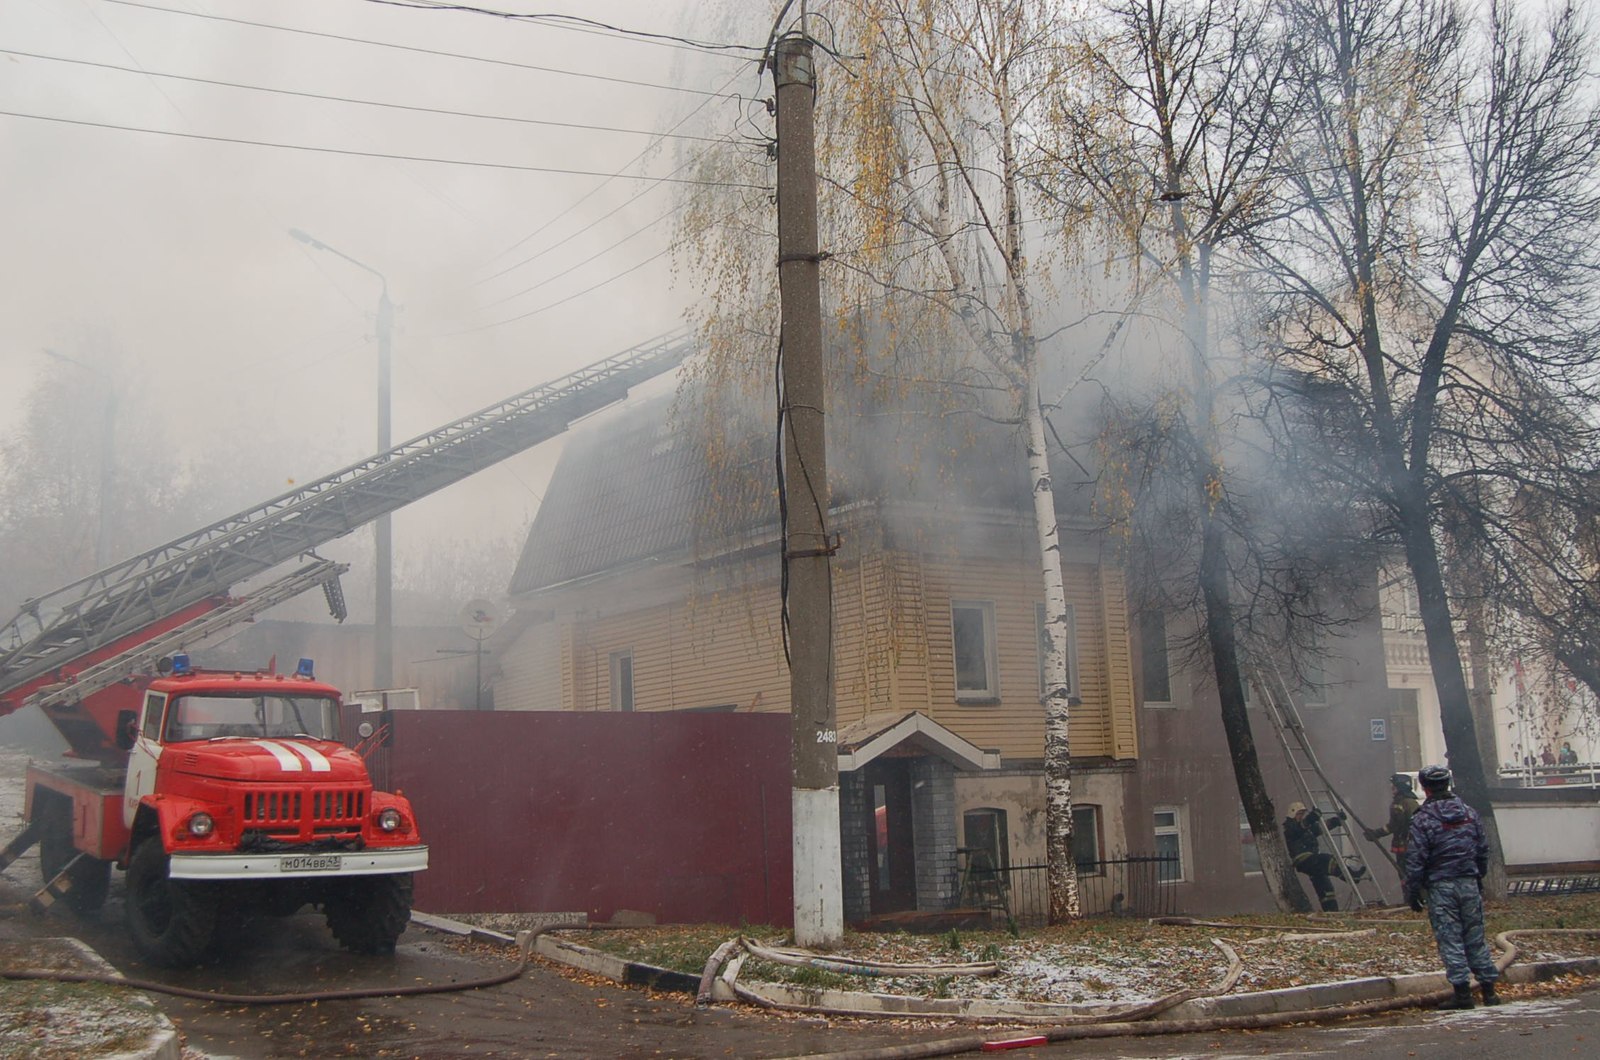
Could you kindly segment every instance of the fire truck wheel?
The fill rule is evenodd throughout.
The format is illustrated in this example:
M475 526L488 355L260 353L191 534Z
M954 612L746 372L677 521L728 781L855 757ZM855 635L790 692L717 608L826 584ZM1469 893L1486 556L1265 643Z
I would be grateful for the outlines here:
M330 930L343 947L355 953L380 955L393 953L396 941L409 922L413 888L412 874L394 874L351 878L337 883L325 901L325 914Z
M40 861L43 880L48 883L79 854L73 845L72 834L71 802L58 797L42 803L38 813L42 826L40 842ZM70 884L65 897L66 904L78 914L87 915L96 911L104 904L109 887L111 862L86 856L74 863L69 876Z
M131 858L127 873L126 919L129 933L141 955L152 964L163 967L184 967L197 962L212 939L217 917L216 893L204 884L169 879L168 858L159 838L153 837L142 841Z

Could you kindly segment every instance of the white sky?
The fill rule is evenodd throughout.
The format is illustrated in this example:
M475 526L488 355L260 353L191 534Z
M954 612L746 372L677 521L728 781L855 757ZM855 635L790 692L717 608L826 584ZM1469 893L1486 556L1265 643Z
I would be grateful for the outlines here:
M309 431L327 439L325 466L281 468L282 480L312 478L374 451L377 279L344 261L290 239L294 227L385 274L398 312L393 375L393 436L396 442L676 327L690 291L669 276L674 188L667 184L274 149L0 116L0 321L0 432L12 428L46 347L71 352L87 328L113 335L150 391L184 399L149 411L182 423L173 440L199 446L213 432L253 431L262 460ZM762 91L754 66L726 56L453 12L423 11L345 0L0 0L0 110L52 118L328 148L612 173L667 175L679 163L673 142L635 164L652 137L391 110L162 78L17 55L22 52L198 78L423 107L647 130L666 130L695 108L712 130L733 132L745 108L706 90ZM556 449L549 445L396 515L396 554L479 526L490 537L515 532L532 514ZM485 6L524 11L563 11L644 31L687 33L680 0L652 3L611 0L492 0ZM687 93L535 71L196 17L195 13L699 90ZM490 275L536 253L539 257L495 279ZM568 299L503 327L490 325Z

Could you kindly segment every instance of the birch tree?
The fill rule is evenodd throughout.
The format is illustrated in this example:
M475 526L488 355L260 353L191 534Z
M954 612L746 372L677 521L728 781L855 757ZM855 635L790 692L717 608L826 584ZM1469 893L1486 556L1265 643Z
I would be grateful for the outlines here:
M1294 40L1293 76L1307 95L1291 170L1292 212L1253 242L1281 295L1284 346L1292 363L1346 389L1361 415L1371 492L1384 506L1414 579L1451 767L1463 798L1488 812L1488 787L1475 731L1441 544L1443 503L1519 460L1552 457L1533 444L1519 449L1513 432L1537 406L1553 403L1590 420L1596 395L1597 322L1594 286L1600 225L1600 122L1593 103L1592 41L1575 6L1558 6L1547 16L1526 17L1497 2L1469 12L1446 0L1283 0ZM1485 811L1496 868L1502 865L1498 831Z
M873 333L894 335L901 351L920 346L929 365L898 364L902 385L938 384L967 409L1012 424L1016 459L1028 468L1048 642L1044 679L1046 826L1052 920L1080 915L1073 853L1066 603L1041 390L1040 295L1052 248L1064 246L1065 232L1029 230L1039 216L1036 187L1047 160L1027 131L1041 123L1050 87L1061 75L1065 28L1056 5L1045 0L849 0L828 5L829 47L843 57L821 86L817 114L824 245L831 257L824 294L843 319L867 311L875 322ZM689 219L685 232L695 260L714 270L700 323L714 366L749 362L750 338L767 330L754 322L771 312L772 243L750 236L765 223L709 202ZM725 176L725 159L704 172Z

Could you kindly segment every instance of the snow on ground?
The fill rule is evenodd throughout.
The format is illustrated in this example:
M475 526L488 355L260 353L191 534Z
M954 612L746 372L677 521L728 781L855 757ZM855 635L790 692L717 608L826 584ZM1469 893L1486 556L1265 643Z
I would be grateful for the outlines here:
M30 755L0 745L0 829L22 819L24 800L24 777L26 765Z
M31 755L0 745L0 848L24 828L25 787L25 770ZM36 846L7 868L3 875L8 882L31 889L35 888L38 874Z

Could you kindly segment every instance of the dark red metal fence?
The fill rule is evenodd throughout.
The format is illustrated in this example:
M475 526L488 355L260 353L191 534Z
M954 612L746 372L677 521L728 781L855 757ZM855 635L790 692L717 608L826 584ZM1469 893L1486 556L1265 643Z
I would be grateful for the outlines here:
M349 722L387 720L391 732L369 762L379 786L401 790L412 800L430 849L430 868L416 877L416 907L429 912L580 912L607 921L619 910L644 911L664 923L704 922L788 925L792 907L789 721L785 714L396 711L386 716L351 714Z

